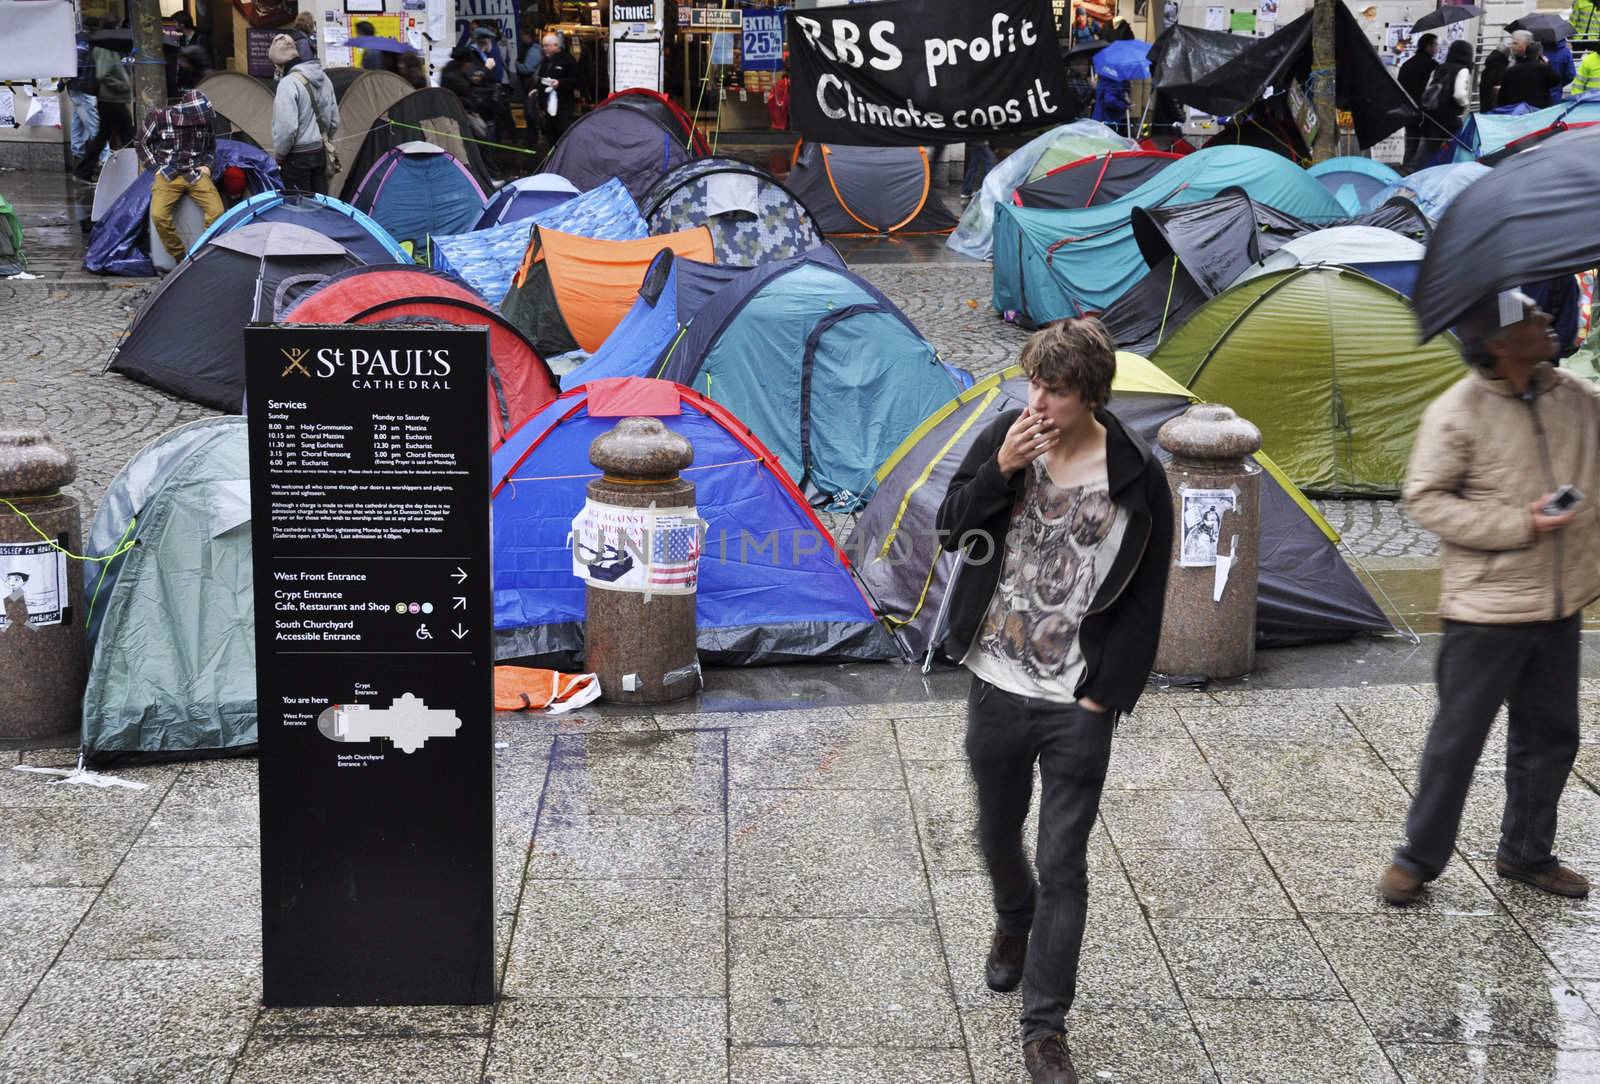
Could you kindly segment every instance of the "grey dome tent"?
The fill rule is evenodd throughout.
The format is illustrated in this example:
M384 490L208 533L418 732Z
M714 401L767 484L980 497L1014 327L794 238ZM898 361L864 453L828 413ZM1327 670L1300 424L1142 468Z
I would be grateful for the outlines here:
M362 133L350 123L351 114L341 101L340 158L349 167L334 179L341 186L337 193L345 202L355 203L355 190L385 153L406 143L422 141L437 145L464 164L484 191L493 191L494 185L478 142L464 135L472 130L464 108L456 95L437 86L409 92L405 97L389 105L371 125L355 153L353 139ZM352 83L344 98L354 106L356 94L366 95L369 84L381 98L393 84L390 80L371 85L365 78Z
M851 147L805 142L798 147L788 181L790 189L812 213L826 234L848 236L902 233L942 233L954 230L957 220L934 193L928 153L922 147Z
M652 234L673 233L705 224L712 232L719 259L724 263L751 266L805 254L825 244L823 232L800 199L761 167L733 159L715 157L691 160L671 172L653 187L641 207Z
M1131 213L1133 235L1150 271L1100 315L1120 349L1145 355L1200 306L1233 283L1239 275L1291 239L1310 233L1315 227L1250 198L1242 188L1228 188L1214 198L1190 204L1157 208L1134 208Z
M244 388L243 327L253 320L269 320L317 282L362 263L338 242L303 227L274 222L250 224L216 237L172 272L144 304L106 365L108 369L198 403L220 410L239 410Z
M940 551L934 520L946 489L970 446L997 416L1027 404L1028 382L1018 365L976 383L927 419L877 471L875 494L859 518L849 544L860 577L885 619L918 655L927 650L955 562L954 555ZM1256 459L1268 471L1262 481L1260 554L1256 627L1258 644L1268 646L1341 639L1366 632L1388 633L1393 627L1337 551L1338 536L1294 486L1262 455ZM1192 395L1141 357L1119 351L1109 410L1154 447L1160 426L1196 401Z
M648 91L634 90L617 93L572 122L540 168L540 173L554 173L570 181L580 192L588 192L616 176L628 189L636 202L643 203L653 187L665 176L684 163L707 154L704 142L685 113L668 99Z
M327 72L334 83L340 114L340 128L336 139L340 154L341 169L329 178L328 191L337 197L345 188L347 182L358 183L364 174L351 175L367 133L389 109L412 94L415 89L408 81L394 72L378 69L361 70L344 85L336 74L354 69L336 69Z
M244 136L256 147L270 152L272 148L271 132L274 92L258 79L237 71L216 71L205 77L198 85L198 89L207 96L217 117L227 121L236 134Z
M129 541L137 543L87 578L92 664L84 700L82 738L87 761L98 764L236 754L253 750L256 742L256 704L247 430L243 417L202 418L162 436L133 457L111 483L88 537L90 556L110 556Z

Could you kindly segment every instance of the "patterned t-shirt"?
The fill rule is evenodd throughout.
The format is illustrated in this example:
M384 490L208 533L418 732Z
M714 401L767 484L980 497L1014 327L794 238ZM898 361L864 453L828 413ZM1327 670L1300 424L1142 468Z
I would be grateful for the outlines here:
M1055 486L1040 459L1029 464L1021 508L1014 514L1006 537L1004 563L995 593L963 665L982 680L1014 694L1068 703L1076 702L1074 691L1084 666L1079 640L1079 627L1115 558L1126 527L1127 513L1111 501L1105 477L1074 487Z

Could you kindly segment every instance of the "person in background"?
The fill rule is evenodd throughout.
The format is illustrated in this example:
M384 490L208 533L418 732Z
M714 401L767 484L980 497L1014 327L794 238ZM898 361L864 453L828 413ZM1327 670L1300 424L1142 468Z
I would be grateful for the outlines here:
M1535 39L1530 31L1514 31L1509 41L1493 50L1486 59L1479 85L1479 112L1491 112L1499 106L1499 87L1507 69L1521 57L1527 45Z
M336 96L330 80L315 59L303 59L295 39L285 33L274 38L268 49L269 60L279 69L279 79L275 94L272 125L272 152L280 168L285 189L327 194L327 163L324 142L335 138L340 123Z
M425 89L428 85L426 72L422 57L415 53L408 53L399 55L396 65L396 73L408 81L414 89Z
M1569 97L1581 97L1588 94L1600 93L1600 50L1595 50L1586 53L1578 67L1576 77L1566 90Z
M1394 907L1415 903L1451 859L1475 770L1500 707L1509 706L1505 776L1506 798L1494 867L1497 875L1568 899L1588 896L1591 884L1554 855L1558 805L1580 746L1579 690L1583 609L1600 594L1600 523L1589 504L1600 491L1600 466L1595 435L1600 426L1600 389L1549 363L1559 349L1549 316L1519 290L1482 298L1456 328L1471 372L1427 407L1417 431L1402 499L1411 519L1440 538L1443 636L1436 659L1437 708L1426 738L1401 845L1379 880L1380 895ZM1575 486L1583 495L1571 506L1550 504L1562 486Z
M191 44L183 47L179 50L177 58L177 85L180 93L197 88L199 84L210 72L208 54L200 45Z
M559 37L554 32L547 32L541 40L542 58L535 72L533 89L528 98L526 107L529 117L537 117L550 148L554 147L571 122L575 107L575 98L578 87L576 66L569 53L562 49Z
M304 40L311 56L318 55L316 26L315 15L309 9L299 12L291 25L289 32L295 37L297 41Z
M510 70L499 42L499 35L496 29L489 25L479 24L472 32L471 44L494 84L508 84L510 77Z
M89 35L100 26L95 17L84 17L81 31L76 34L77 76L67 84L72 110L70 134L72 154L75 160L82 156L85 146L97 135L99 124L95 98L96 88L95 71Z
M1423 114L1424 126L1414 158L1407 164L1412 171L1429 165L1444 144L1453 139L1469 103L1473 60L1472 45L1463 39L1451 43L1444 62L1433 72L1420 104Z
M992 145L988 140L968 141L964 147L966 164L961 185L960 198L964 205L979 191L984 179L998 160Z
M83 150L83 154L74 171L75 177L86 183L92 181L98 167L101 153L107 146L116 151L129 144L135 136L131 110L132 88L131 80L119 54L102 46L91 46L90 55L95 75L98 130Z
M1073 99L1066 107L1068 115L1063 119L1070 121L1079 119L1089 114L1095 106L1095 86L1090 57L1081 54L1067 60L1066 70L1068 86L1073 95Z
M1127 115L1130 104L1129 83L1100 74L1097 78L1092 119L1103 123L1122 133L1127 133Z
M577 85L576 97L579 103L589 100L591 89L594 85L594 66L591 55L584 50L582 39L575 35L568 40L568 52L575 65Z
M1589 39L1600 38L1600 5L1594 0L1574 0L1569 19L1575 31L1574 36L1581 39Z
M201 91L192 89L185 92L177 104L149 113L136 143L141 166L154 173L151 193L150 216L163 245L175 262L182 262L188 248L176 227L174 213L179 201L187 195L201 208L207 228L224 213L224 206L212 177L216 146L213 129L214 115L211 103Z
M1576 63L1569 43L1565 38L1556 40L1554 45L1544 50L1545 58L1558 79L1558 86L1563 88L1574 80L1577 74ZM1552 95L1552 105L1560 99L1559 91Z
M783 67L774 74L774 82L767 99L767 105L770 127L775 131L784 131L788 130L791 86L788 70L788 51L785 47Z
M1433 72L1437 69L1438 38L1435 34L1425 33L1418 40L1414 55L1400 66L1396 80L1414 103L1419 103ZM1421 121L1405 126L1405 161L1409 161L1416 153L1418 142L1422 135Z
M1546 108L1552 102L1552 95L1559 97L1560 87L1564 85L1544 57L1541 43L1534 41L1527 44L1521 58L1504 73L1499 89L1498 102L1501 109L1524 103L1534 110Z
M496 107L494 87L476 49L461 44L452 50L451 59L440 72L440 86L458 96L477 137L485 140L492 130Z
M396 71L398 67L398 54L378 49L363 49L360 67L364 70L381 70ZM376 37L375 28L370 21L363 20L356 23L356 36Z

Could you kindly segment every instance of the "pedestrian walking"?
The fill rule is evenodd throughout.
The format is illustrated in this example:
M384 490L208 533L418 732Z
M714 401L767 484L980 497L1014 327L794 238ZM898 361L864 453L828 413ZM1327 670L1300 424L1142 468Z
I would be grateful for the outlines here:
M188 247L176 228L174 213L178 202L187 195L201 208L207 228L224 213L224 206L213 180L215 151L214 112L208 97L198 90L188 90L177 104L148 114L136 144L142 168L153 172L150 213L159 238L175 262L183 260Z
M88 35L98 27L98 20L92 17L84 17L82 30L76 34L77 75L67 83L72 113L70 130L71 150L75 160L82 156L83 150L99 131L98 112L95 99L96 89L95 69Z
M1521 58L1506 71L1500 85L1498 99L1501 108L1524 104L1533 109L1542 109L1551 104L1553 97L1558 99L1562 82L1544 57L1541 44L1535 40L1527 45Z
M86 145L73 173L85 183L94 178L102 151L108 147L116 151L131 143L135 134L131 108L132 84L120 54L101 46L91 46L90 55L94 73L96 108L99 128Z
M968 141L963 149L966 163L960 190L961 202L966 203L979 191L984 180L988 173L998 162L997 156L989 140Z
M1559 86L1563 88L1569 84L1576 78L1577 70L1575 59L1568 41L1564 38L1556 41L1553 46L1544 50L1545 59L1557 77ZM1552 93L1552 105L1560 100L1560 93Z
M1435 34L1425 33L1419 38L1415 54L1399 67L1397 81L1414 103L1420 103L1432 75L1439 65L1436 56L1438 49L1438 39ZM1416 152L1423 130L1420 122L1407 125L1405 129L1405 161L1410 161Z
M1087 848L1105 778L1116 719L1136 706L1155 658L1173 542L1173 509L1164 470L1147 445L1105 409L1116 367L1114 343L1103 325L1093 318L1064 321L1033 334L1019 358L1030 383L1028 405L1002 415L975 441L950 484L937 517L946 548L964 553L951 593L946 651L972 672L965 749L976 787L977 840L991 878L996 919L984 973L991 990L1023 988L1023 1058L1035 1084L1077 1084L1065 1033L1065 1018L1074 998L1088 900ZM1036 762L1043 782L1034 878L1021 842Z
M1092 119L1105 124L1122 133L1126 133L1128 112L1130 105L1130 89L1127 81L1116 79L1102 73L1097 75Z
M1423 115L1423 129L1418 141L1416 152L1408 163L1410 169L1415 170L1430 165L1443 144L1452 140L1470 101L1473 55L1472 46L1464 39L1451 43L1444 62L1432 74L1419 104Z
M272 126L272 151L280 167L286 190L326 194L330 165L328 154L339 128L339 108L332 84L317 61L306 58L293 38L281 33L269 44L268 59L278 68L279 78L274 99Z
M542 58L534 74L533 89L528 98L526 109L529 117L537 117L549 145L552 149L570 124L574 114L578 84L577 66L570 54L561 48L559 36L547 32L541 39Z
M450 60L440 72L441 87L455 94L460 101L477 138L486 140L491 133L496 111L495 89L478 51L469 46L464 45L453 48Z
M1403 492L1406 512L1441 540L1443 638L1436 661L1437 709L1425 741L1417 784L1405 825L1405 839L1378 883L1382 897L1397 907L1413 903L1449 862L1477 762L1500 706L1510 705L1505 778L1507 795L1495 865L1497 874L1564 897L1587 896L1589 881L1560 863L1553 851L1559 800L1579 746L1578 698L1581 610L1600 595L1600 518L1587 495L1562 511L1552 502L1569 485L1582 494L1600 494L1600 393L1581 378L1551 365L1559 346L1549 316L1518 290L1484 300L1457 328L1473 372L1432 403L1421 419Z
M1499 88L1504 75L1511 65L1521 57L1528 44L1535 40L1531 31L1520 30L1512 33L1511 38L1505 43L1493 50L1485 60L1479 87L1479 112L1491 112L1499 106Z

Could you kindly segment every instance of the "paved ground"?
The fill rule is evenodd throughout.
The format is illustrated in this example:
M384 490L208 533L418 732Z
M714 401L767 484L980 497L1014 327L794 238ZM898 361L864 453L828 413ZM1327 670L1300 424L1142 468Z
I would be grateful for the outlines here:
M990 920L985 879L969 839L970 799L956 699L807 711L499 721L497 758L500 999L494 1008L333 1011L261 1009L255 765L249 760L127 770L145 791L50 787L39 776L0 771L0 1080L7 1084L254 1082L745 1082L1022 1082L1016 1039L1017 996L989 993L980 979ZM1397 835L1430 706L1428 689L1405 685L1325 690L1153 695L1121 728L1091 855L1091 916L1071 1039L1086 1080L1124 1084L1385 1082L1522 1084L1600 1080L1600 904L1554 901L1491 874L1502 787L1491 761L1477 779L1456 862L1417 912L1385 911L1371 885ZM1591 873L1600 866L1600 684L1586 692L1584 753L1563 801L1562 853Z

